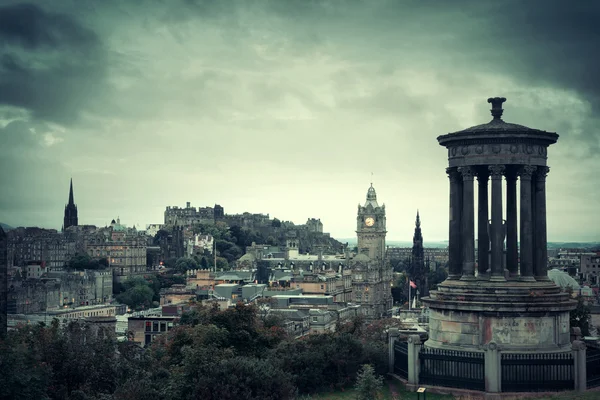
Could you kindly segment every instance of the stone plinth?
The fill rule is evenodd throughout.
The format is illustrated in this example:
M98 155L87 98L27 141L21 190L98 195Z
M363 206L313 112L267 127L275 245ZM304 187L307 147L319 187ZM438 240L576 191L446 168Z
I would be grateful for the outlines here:
M430 308L429 325L429 339L425 345L429 347L446 348L459 348L463 350L477 350L490 343L496 343L502 351L558 351L570 348L569 313L577 303L552 282L514 282L466 281L447 280L438 286L438 290L429 292L431 296L422 300Z

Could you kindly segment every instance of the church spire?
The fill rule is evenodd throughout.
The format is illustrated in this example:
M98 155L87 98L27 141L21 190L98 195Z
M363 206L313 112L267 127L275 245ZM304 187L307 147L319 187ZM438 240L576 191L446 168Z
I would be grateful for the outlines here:
M74 205L73 185L72 179L71 177L70 183L69 200L69 205Z
M416 227L419 228L420 228L421 223L420 222L419 210L417 210L416 221Z
M77 207L74 202L73 186L72 177L70 181L69 197L69 201L65 208L64 212L63 231L71 226L78 226L78 216Z

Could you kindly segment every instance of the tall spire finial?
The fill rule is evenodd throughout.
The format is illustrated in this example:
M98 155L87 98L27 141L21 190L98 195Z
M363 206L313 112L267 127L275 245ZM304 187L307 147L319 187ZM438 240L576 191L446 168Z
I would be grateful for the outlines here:
M417 210L416 221L416 227L420 227L420 219L419 210Z
M72 179L71 177L70 183L69 200L69 205L74 205L73 185Z
M371 187L373 187L373 172L371 172Z
M491 113L494 118L494 120L500 120L503 113L502 104L502 103L506 101L506 98L502 97L495 97L493 98L488 98L487 102L492 104L492 108Z

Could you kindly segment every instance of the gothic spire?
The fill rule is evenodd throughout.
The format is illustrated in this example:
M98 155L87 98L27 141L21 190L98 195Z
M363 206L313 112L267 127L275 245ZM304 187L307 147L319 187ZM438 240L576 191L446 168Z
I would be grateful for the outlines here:
M420 221L419 210L417 210L416 221L416 227L420 227Z
M74 202L73 188L72 177L70 183L69 198L69 202L65 207L63 225L63 230L68 228L72 226L78 226L78 218L77 207Z
M73 185L72 179L71 177L70 183L69 200L69 205L74 205Z

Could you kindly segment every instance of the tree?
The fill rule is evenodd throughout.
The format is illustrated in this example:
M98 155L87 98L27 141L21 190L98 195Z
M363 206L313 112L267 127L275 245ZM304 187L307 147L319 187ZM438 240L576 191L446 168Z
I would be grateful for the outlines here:
M577 305L576 309L570 312L570 327L579 327L583 336L590 336L590 316L591 310L589 306L585 304L582 296L577 296Z
M226 258L218 257L217 256L217 261L216 266L217 268L225 270L229 270L230 266L227 259Z
M182 257L178 259L177 260L175 264L175 269L176 271L181 273L185 273L189 270L198 268L198 264L196 262L193 258L183 257Z
M149 282L142 278L139 277L130 279L124 282L123 286L124 292L123 292L116 296L117 301L127 305L133 309L139 309L143 307L150 307L155 296L155 292L152 287L154 284L153 280Z
M200 268L205 270L209 268L209 265L207 260L206 257L203 256L201 259L200 264Z
M366 363L358 374L355 387L357 392L356 397L357 400L370 400L378 398L383 387L383 378L376 375L372 366L367 364Z
M275 228L277 228L281 227L281 221L279 219L275 218L272 221L271 226Z
M84 253L85 254L77 254L70 259L67 264L67 267L72 269L79 270L83 270L88 269L95 270L108 268L109 264L107 258L92 258L88 255Z

